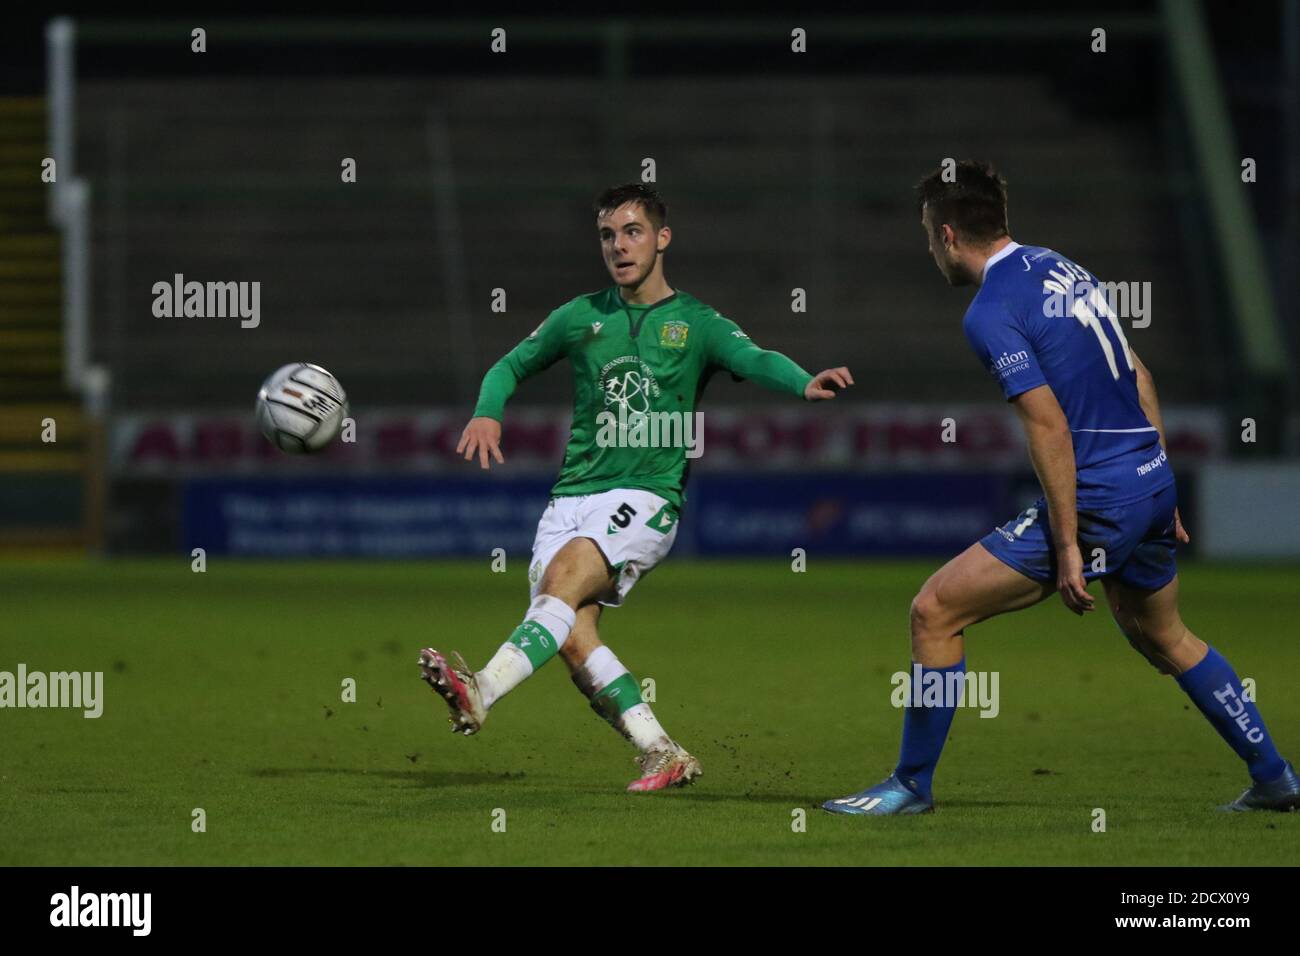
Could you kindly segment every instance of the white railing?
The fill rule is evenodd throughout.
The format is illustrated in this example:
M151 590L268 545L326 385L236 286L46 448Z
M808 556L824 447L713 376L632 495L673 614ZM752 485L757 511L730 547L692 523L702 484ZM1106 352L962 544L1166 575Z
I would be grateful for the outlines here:
M82 396L88 412L98 419L103 413L107 397L108 377L104 369L90 365L90 185L76 175L75 23L63 16L51 21L46 27L48 136L49 155L55 160L55 177L51 190L48 217L61 233L62 279L62 306L64 341L64 379L67 389Z

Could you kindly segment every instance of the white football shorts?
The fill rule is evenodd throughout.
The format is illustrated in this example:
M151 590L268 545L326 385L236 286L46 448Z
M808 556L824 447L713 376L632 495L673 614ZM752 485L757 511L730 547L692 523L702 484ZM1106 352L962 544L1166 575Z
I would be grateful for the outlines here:
M633 489L617 489L595 494L552 498L540 521L533 547L529 573L530 596L536 598L547 566L556 553L569 541L581 537L590 538L603 553L607 562L618 572L615 586L598 600L600 604L618 607L639 578L650 572L670 551L677 533L678 511L665 499L648 491Z

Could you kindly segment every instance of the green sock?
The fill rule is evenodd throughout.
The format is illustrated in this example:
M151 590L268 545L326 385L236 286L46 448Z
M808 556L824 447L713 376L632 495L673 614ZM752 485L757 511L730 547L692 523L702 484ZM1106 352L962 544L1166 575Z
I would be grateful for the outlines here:
M626 733L619 720L625 712L642 703L640 687L630 672L624 672L621 676L592 695L590 701L593 710L622 733Z
M650 706L642 700L640 685L605 645L594 650L574 678L575 683L589 698L592 709L625 738L644 753L654 750L677 749L677 745L668 736L656 718Z
M548 629L535 621L525 621L514 630L507 641L516 646L526 655L532 666L534 672L558 653L558 644Z

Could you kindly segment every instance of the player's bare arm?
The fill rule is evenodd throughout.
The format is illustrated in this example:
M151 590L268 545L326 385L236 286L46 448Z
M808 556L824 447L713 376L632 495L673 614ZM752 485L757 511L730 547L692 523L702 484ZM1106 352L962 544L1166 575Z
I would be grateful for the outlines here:
M1079 615L1094 608L1094 600L1086 589L1082 558L1077 539L1076 478L1074 450L1068 422L1050 386L1042 385L1016 397L1012 403L1024 428L1032 461L1048 502L1058 563L1058 588L1063 601L1070 610Z
M1159 437L1161 448L1168 452L1168 447L1153 376L1136 353L1131 353L1135 365L1136 379L1140 405L1151 425L1156 428ZM1190 543L1190 537L1183 527L1178 509L1175 509L1175 533L1178 541L1185 544Z

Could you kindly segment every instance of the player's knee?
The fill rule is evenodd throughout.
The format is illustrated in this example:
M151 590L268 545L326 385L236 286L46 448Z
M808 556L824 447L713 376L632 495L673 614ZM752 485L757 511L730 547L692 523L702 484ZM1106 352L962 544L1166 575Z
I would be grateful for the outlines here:
M1128 634L1124 634L1131 648L1141 656L1146 662L1159 669L1157 662L1152 658L1150 650L1143 641Z
M926 586L913 599L910 610L910 624L913 641L929 639L948 636L941 633L945 612L941 602L935 590Z
M1165 656L1161 653L1158 645L1140 634L1136 636L1121 628L1130 646L1137 652L1155 669L1162 675L1172 675L1174 672Z

